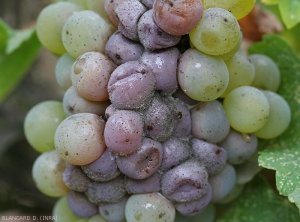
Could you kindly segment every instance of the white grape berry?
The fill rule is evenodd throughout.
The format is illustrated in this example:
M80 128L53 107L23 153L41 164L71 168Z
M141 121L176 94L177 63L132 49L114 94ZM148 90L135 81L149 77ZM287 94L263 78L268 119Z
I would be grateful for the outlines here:
M70 116L63 121L58 127L55 133L55 147L61 158L67 162L71 164L78 165L85 165L90 163L94 161L101 156L104 151L106 147L104 140L104 129L105 123L103 119L97 115L89 113L79 113Z
M159 193L147 193L145 194L137 194L131 195L127 201L125 208L125 212L126 220L132 222L147 222L151 221L162 222L173 222L175 218L175 209L172 203L164 197Z

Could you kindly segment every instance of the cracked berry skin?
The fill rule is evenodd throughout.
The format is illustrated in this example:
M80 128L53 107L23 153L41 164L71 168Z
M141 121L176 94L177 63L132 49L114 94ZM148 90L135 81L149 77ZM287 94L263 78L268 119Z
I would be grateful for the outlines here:
M161 143L152 139L144 137L141 147L134 153L130 155L124 156L120 156L115 160L117 160L117 164L122 173L129 177L133 179L144 179L154 174L159 168L161 164L163 156L163 152Z
M181 203L179 203L175 204L176 210L181 214L187 216L194 216L203 212L206 208L210 202L212 198L212 189L210 185L211 184L208 184L206 193L202 195L199 199L192 201Z
M147 107L153 97L156 85L156 80L153 74L151 69L146 65L136 60L137 61L129 61L118 66L112 73L109 80L108 85L108 90L109 98L116 108L121 109L128 109L132 110L143 109Z
M208 185L208 174L204 166L200 162L196 160L191 159L179 165L164 173L162 177L162 181L161 185L162 193L165 197L173 201L178 202L185 202L194 200L199 199L202 195L206 193Z
M177 62L180 56L179 50L175 47L170 47L170 48L153 51L147 50L144 51L140 59L140 61L150 67L156 79L156 91L163 95L170 95L176 91L178 87L177 76Z
M116 7L114 11L119 20L118 27L118 29L123 35L132 40L137 41L139 40L138 31L138 22L140 18L147 10L147 8L138 0L132 0L128 1L125 1L120 4Z

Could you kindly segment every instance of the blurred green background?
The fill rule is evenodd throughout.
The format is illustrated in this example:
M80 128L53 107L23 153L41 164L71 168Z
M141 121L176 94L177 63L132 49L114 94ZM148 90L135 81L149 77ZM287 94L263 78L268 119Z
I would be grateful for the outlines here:
M54 74L54 69L57 58L45 49L41 48L40 52L29 70L25 74L24 78L20 81L16 88L8 95L0 105L0 222L2 215L33 215L37 216L42 215L51 215L52 208L56 199L45 196L34 185L31 175L32 164L39 154L29 146L25 139L23 131L23 121L26 114L32 106L42 101L50 99L62 100L63 91L56 85ZM0 0L0 18L12 28L21 30L33 26L39 13L47 4L51 3L51 0ZM22 60L14 62L15 67L22 63ZM3 74L0 78L4 79Z

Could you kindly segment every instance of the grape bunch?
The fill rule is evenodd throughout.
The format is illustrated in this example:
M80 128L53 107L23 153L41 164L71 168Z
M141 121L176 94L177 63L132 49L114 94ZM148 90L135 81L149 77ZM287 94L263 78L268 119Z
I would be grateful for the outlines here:
M257 147L259 139L271 139L281 135L290 123L291 113L288 103L276 92L280 84L280 72L273 60L262 54L247 55L240 50L243 37L238 21L249 13L254 6L255 0L240 1L236 0L227 1L187 0L172 1L158 0L68 0L70 1L52 3L42 10L37 20L36 29L37 35L44 47L59 57L54 71L57 83L65 92L62 101L45 101L38 104L29 111L24 122L24 129L27 140L34 149L41 153L33 165L32 175L38 189L46 195L58 198L52 213L61 221L106 221L110 222L161 221L213 221L216 216L215 205L228 203L238 197L245 185L259 172Z

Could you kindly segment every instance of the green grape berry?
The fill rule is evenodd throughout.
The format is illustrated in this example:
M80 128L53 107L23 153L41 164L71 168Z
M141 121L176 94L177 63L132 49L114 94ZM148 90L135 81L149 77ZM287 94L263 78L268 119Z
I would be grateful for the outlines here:
M280 85L280 81L281 77L280 71L276 63L269 57L265 55L261 54L252 54L248 56L248 57L253 64L255 68L255 77L251 85L255 87L263 90L267 90L275 92L277 91Z
M267 121L269 114L270 110L270 106L268 100L264 94L258 89L254 87L250 86L241 86L231 91L225 98L223 102L224 109L229 120L231 127L240 132L245 133L251 133L257 131L265 125Z
M27 140L30 145L37 151L41 153L51 150L55 149L54 142L54 136L56 129L61 122L66 118L66 116L63 109L62 102L50 100L44 101L36 105L30 109L25 118L24 123L24 132Z
M225 63L220 57L207 55L201 52L196 49L191 48L186 51L181 57L179 61L177 76L178 76L178 81L181 88L188 96L195 100L200 101L211 101L216 99L222 95L226 89L228 85L229 79L229 75L228 70Z
M240 37L240 27L235 17L228 11L224 9L220 8L210 8L203 11L202 17L194 29L191 30L189 34L191 41L196 48L200 51L209 55L222 55L227 53L234 49L234 47L238 44Z
M270 106L270 113L268 119L266 123L262 128L255 132L256 136L260 138L267 139L271 139L280 136L288 127L290 123L291 119L291 111L289 105L283 97L276 93L275 92L263 90L263 94L265 95L269 102Z
M246 55L241 52L237 52L233 57L225 61L225 63L228 69L229 73L229 82L228 86L222 96L223 97L224 97L231 91L236 88L240 86L247 86L251 85L255 77L255 68L253 64L251 62Z
M69 189L65 184L63 180L62 174L66 167L65 163L59 156L55 149L41 154L35 161L33 165L32 172L32 176L35 183L38 189L44 194L51 197L60 197L65 195L68 193Z
M254 7L255 5L256 0L225 0L227 1L221 0L204 0L204 9L217 7L225 9L231 12L236 18L238 20L244 17L249 14Z
M41 43L45 47L50 51L56 54L60 55L66 52L65 48L62 41L62 29L64 24L69 17L75 12L82 10L80 6L71 2L58 2L49 5L42 10L37 19L36 28L37 35Z

